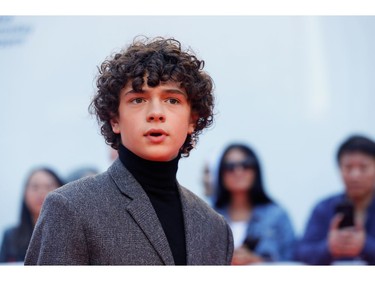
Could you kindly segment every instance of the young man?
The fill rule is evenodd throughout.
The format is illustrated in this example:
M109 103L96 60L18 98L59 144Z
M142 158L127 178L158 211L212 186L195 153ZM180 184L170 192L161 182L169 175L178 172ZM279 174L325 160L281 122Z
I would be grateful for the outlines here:
M326 264L343 263L368 264L375 265L375 148L375 143L371 140L362 136L352 136L345 141L340 147L337 154L337 158L345 188L343 193L329 197L318 204L314 209L302 239L299 244L296 253L296 259L307 264L317 264L322 265ZM345 208L337 206L343 206L345 204Z
M91 109L96 115L106 142L119 152L119 156L106 172L68 184L52 194L46 199L41 216L36 226L27 254L25 264L84 265L221 265L230 264L233 250L232 234L224 219L216 213L202 200L179 184L176 177L180 156L188 156L203 129L212 124L213 112L212 79L202 70L204 63L188 51L183 51L179 42L173 39L154 38L135 41L127 49L116 54L102 64L97 82L98 91L91 104Z

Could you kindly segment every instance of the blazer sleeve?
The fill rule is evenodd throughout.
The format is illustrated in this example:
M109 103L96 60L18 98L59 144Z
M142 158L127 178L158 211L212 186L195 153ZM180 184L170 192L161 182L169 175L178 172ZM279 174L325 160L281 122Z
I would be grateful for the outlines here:
M228 237L227 252L227 259L226 263L227 265L231 265L233 256L234 246L233 235L231 229L227 223L225 223L227 228Z
M39 218L34 230L25 259L25 265L84 265L89 264L89 255L83 227L78 213L72 204L62 195L56 192L52 192L46 198Z

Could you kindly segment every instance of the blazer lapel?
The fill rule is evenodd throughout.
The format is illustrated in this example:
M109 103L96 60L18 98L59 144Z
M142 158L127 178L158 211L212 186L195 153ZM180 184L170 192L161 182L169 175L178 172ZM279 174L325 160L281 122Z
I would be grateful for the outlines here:
M129 203L126 208L128 211L145 234L166 265L173 265L174 261L172 253L170 249L169 244L166 237L161 225L155 212L146 194L146 198L142 199L138 198Z
M161 225L156 213L147 195L139 184L123 165L119 159L116 159L112 166L108 169L109 173L122 193L133 200L125 206L125 207L142 230L161 258L166 265L174 265L174 259L167 239Z

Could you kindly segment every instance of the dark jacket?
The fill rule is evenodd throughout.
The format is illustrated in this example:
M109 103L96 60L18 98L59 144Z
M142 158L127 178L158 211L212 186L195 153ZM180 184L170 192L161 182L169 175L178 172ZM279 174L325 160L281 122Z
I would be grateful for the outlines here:
M28 236L26 237L22 236L20 240L18 235L19 227L13 227L6 230L3 237L2 244L0 250L0 263L6 263L23 262L25 258L28 243L31 237L32 230L30 228L30 234L24 234Z
M295 257L298 261L309 264L322 265L328 265L336 261L330 254L328 248L327 235L329 231L331 221L335 213L335 206L344 199L345 195L343 194L338 194L325 199L316 205L309 220L303 236L299 242L296 249ZM362 260L371 265L375 265L375 197L367 209L367 218L365 223L366 239L364 247L360 256L349 260Z

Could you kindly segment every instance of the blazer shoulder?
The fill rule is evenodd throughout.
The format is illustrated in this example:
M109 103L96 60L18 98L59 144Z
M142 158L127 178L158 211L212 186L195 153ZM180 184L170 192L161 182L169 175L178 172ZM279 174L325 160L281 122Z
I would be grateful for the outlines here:
M190 208L196 212L194 213L198 213L206 220L209 218L216 220L214 221L219 221L225 224L225 220L223 216L213 209L210 205L197 195L188 189L180 185L180 190L182 197L183 195L182 201L189 205L189 209Z
M108 192L114 184L112 180L107 171L100 174L83 178L66 184L63 186L51 192L51 194L58 194L72 202L89 201L95 198L101 197L104 193Z
M216 212L211 206L198 196L189 190L183 187L180 187L182 205L183 205L186 229L187 245L190 253L196 253L194 257L190 257L190 264L209 265L217 265L230 264L233 253L233 236L230 228L223 216Z

